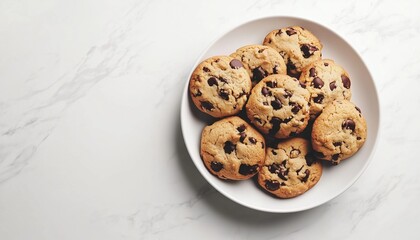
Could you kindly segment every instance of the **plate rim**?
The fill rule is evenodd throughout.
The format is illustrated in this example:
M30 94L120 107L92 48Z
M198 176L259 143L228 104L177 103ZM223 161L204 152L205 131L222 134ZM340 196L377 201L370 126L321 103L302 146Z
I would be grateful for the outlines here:
M336 198L341 195L346 191L354 184L355 184L360 177L370 165L376 152L381 133L381 105L378 92L378 88L375 80L369 68L357 50L343 37L338 33L325 25L308 18L288 15L268 15L270 16L256 17L229 28L218 35L217 35L199 55L189 73L184 87L182 91L180 113L181 131L185 146L192 161L201 175L208 183L225 197L240 205L259 211L273 213L289 213L305 211L322 205ZM361 61L361 62L366 69L369 76L372 80L373 88L376 96L376 100L378 107L377 111L378 123L376 137L372 149L367 158L366 162L358 173L353 177L349 183L340 190L336 195L329 199L312 204L310 204L305 207L289 209L285 210L281 209L272 209L257 207L243 202L228 194L221 188L219 186L213 185L206 175L201 171L203 171L192 158L192 151L191 146L188 145L185 140L185 124L183 111L186 111L184 107L186 101L188 101L188 97L184 96L186 91L188 94L189 78L196 67L202 60L203 57L214 44L223 37L236 29L253 22L270 19L277 19L279 18L286 18L299 21L306 21L312 24L320 26L326 29L348 45Z

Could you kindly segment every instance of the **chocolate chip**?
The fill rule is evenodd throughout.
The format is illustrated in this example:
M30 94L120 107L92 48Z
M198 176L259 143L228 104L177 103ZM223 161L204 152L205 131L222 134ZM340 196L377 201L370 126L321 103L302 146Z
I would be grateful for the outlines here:
M306 84L301 82L299 82L299 83L302 88L306 88Z
M261 94L262 92L263 96L267 96L272 94L271 93L269 89L265 87L263 87L261 91Z
M338 161L332 160L331 163L333 165L338 165Z
M232 153L236 148L236 145L234 144L230 141L226 141L224 145L224 152L228 154Z
M274 163L268 166L268 169L271 173L279 175L277 176L283 180L287 180L286 176L288 175L289 171L289 169L286 169L286 160L284 160L281 165L277 163Z
M220 162L212 161L210 167L211 165L211 169L216 172L219 172L222 168L223 170L223 164Z
M280 171L280 166L281 168L280 164L274 163L268 166L268 169L271 173L276 174Z
M309 77L315 77L316 73L315 72L315 68L311 68L310 71Z
M273 155L277 155L277 152L274 150L271 151Z
M301 49L304 58L308 58L314 54L314 52L318 50L318 48L309 44L303 44L300 49Z
M228 81L222 77L217 78L222 82L224 83L228 83Z
M304 165L302 165L296 172L298 175L299 173L302 169L303 169Z
M300 152L300 150L298 149L294 149L290 151L290 158L295 158L299 156Z
M282 186L286 186L286 183L285 182L281 182L280 185Z
M265 186L267 190L272 191L278 190L280 187L280 183L276 180L266 180L265 182Z
M282 179L283 180L287 181L287 179L285 175L282 175L286 173L284 172L280 172L278 175L278 177Z
M350 80L347 76L343 75L341 75L342 82L344 87L348 89L349 89L351 85L351 81Z
M215 109L212 103L211 103L207 101L201 101L201 105L203 109L210 111L213 111L211 110Z
M239 169L239 173L242 175L249 175L254 174L256 173L258 169L258 165L251 165L245 164L241 164Z
M293 95L292 92L291 92L287 90L285 90L284 98L285 96L285 98L289 98Z
M279 99L275 98L275 100L273 101L271 101L271 106L272 106L274 110L278 110L282 108L282 105Z
M314 87L319 89L323 87L324 85L324 83L321 78L317 77L316 76L313 80L313 83Z
M242 125L241 125L236 129L240 132L241 132L245 131L246 127L243 123Z
M328 66L329 64L325 62L324 65L324 66Z
M293 117L288 117L290 118L282 119L282 123L286 123L290 122Z
M280 179L281 177L281 179L286 181L287 180L288 172L289 174L289 169L285 169L284 167L280 167L280 172L277 174Z
M261 67L257 67L252 70L253 75L252 77L252 81L257 82L258 82L267 76L269 74Z
M309 166L311 166L315 161L315 159L313 155L311 154L313 153L309 153L305 155L306 164Z
M290 102L289 105L293 107L292 108L291 111L295 114L297 114L301 108L301 106L296 103L292 102Z
M297 70L296 66L292 63L290 59L288 59L288 61L286 65L287 67L287 74L290 76L294 77L299 78L301 73L298 71Z
M353 120L349 119L348 119L344 121L343 120L342 127L344 129L349 129L353 131L355 130L355 122Z
M302 178L302 182L307 182L308 179L310 174L310 170L308 169L305 170L305 175L303 179Z
M282 32L282 30L280 29L276 32L275 36L276 34L276 36L281 34Z
M313 101L316 103L322 103L322 102L324 98L325 97L321 94L319 95L318 96L313 98Z
M272 123L272 127L269 131L270 136L271 135L275 135L279 130L280 128L280 124L282 121L280 118L274 117L270 120L271 125Z
M240 135L240 139L239 139L241 143L243 143L247 135L246 136L245 132L241 132Z
M207 67L203 67L203 71L206 72L210 72L210 71Z
M220 97L225 100L229 100L229 95L228 91L224 89L220 89L219 94Z
M268 106L269 105L268 102L263 102L263 105Z
M332 155L332 160L337 161L339 157L339 154L336 154Z
M277 82L275 81L270 81L266 82L266 85L271 88L276 88L277 86Z
M278 67L276 64L273 68L273 74L278 74L279 72L278 71Z
M262 148L263 150L265 147L265 146L264 142L261 142Z
M194 95L194 97L202 96L202 93L198 88L197 91Z
M330 83L329 86L331 91L335 89L336 87L336 82L334 81Z
M208 82L208 85L211 86L215 85L218 86L218 83L216 78L214 77L210 77L207 82Z
M334 142L333 144L335 147L343 145L342 144L342 142Z
M361 109L359 107L355 106L355 109L360 113L361 113Z
M265 49L260 49L259 48L258 53L262 53Z
M294 28L290 28L286 30L287 35L289 36L293 35L297 33Z
M231 68L236 69L243 67L243 66L242 62L236 59L233 59L230 63Z
M361 137L357 137L357 140L361 140Z
M252 144L256 144L257 142L257 140L255 138L251 137L249 137L249 140Z
M284 168L285 166L286 168L287 160L283 160L281 164Z

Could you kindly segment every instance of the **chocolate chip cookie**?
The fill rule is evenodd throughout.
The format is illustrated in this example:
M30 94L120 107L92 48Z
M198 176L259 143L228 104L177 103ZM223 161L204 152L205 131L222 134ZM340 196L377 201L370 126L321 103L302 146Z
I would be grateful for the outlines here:
M238 49L234 54L233 52L230 56L241 61L251 78L253 86L265 77L272 74L286 74L286 66L284 61L281 55L277 51L270 47L261 45L249 45Z
M216 56L208 59L199 64L191 75L189 89L192 100L199 110L212 116L218 118L233 115L239 113L245 104L252 86L249 74L240 61L228 56Z
M316 156L319 158L330 161L336 165L341 161L353 155L361 148L365 141L367 136L367 126L365 118L362 116L360 108L346 100L338 100L340 101L335 101L326 106L320 115L316 119L314 123L311 136L313 149L317 152Z
M296 135L304 130L308 123L309 115L309 92L297 79L287 75L275 74L267 77L260 81L252 90L246 108L247 115L250 120L261 132L277 138L285 138Z
M270 193L280 198L291 198L303 194L314 186L319 180L322 174L322 165L313 156L311 150L310 142L302 138L292 138L278 144L276 148L268 147L264 164L261 168L258 175L258 181L259 185Z
M310 114L312 119L316 118L325 106L335 100L351 100L351 89L350 91L351 82L348 74L340 65L336 64L333 60L323 59L310 64L303 70L299 80L306 85L311 95L310 102Z
M257 173L265 158L265 142L263 136L250 125L237 116L233 116L220 120L209 126L207 126L203 129L201 139L201 148L200 152L203 161L208 170L213 174L222 179L239 180L249 179Z
M271 47L278 51L285 61L287 68L287 74L294 77L299 78L302 69L309 64L317 60L321 59L321 51L323 47L318 38L309 31L299 26L293 26L271 31L264 39L263 44Z

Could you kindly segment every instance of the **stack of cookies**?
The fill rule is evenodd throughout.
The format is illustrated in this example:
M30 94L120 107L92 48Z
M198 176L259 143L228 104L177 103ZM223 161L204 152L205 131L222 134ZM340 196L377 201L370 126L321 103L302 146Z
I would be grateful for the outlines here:
M367 134L366 122L359 108L350 102L351 96L351 82L348 72L332 60L322 59L322 44L316 36L303 27L293 26L271 31L265 38L262 45L251 45L240 48L229 56L215 56L205 60L199 64L191 75L189 88L191 99L199 110L215 118L215 123L204 128L202 132L200 153L206 168L214 175L221 179L234 180L245 180L255 176L262 189L280 198L290 198L303 194L318 182L322 174L323 162L335 165L355 154L364 144Z

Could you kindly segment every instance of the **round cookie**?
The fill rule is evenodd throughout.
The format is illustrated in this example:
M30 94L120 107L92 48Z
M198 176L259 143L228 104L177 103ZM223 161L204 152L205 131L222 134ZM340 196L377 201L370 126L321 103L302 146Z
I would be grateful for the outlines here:
M247 115L251 122L262 132L276 138L285 138L296 135L304 130L308 123L309 117L309 92L302 86L298 80L287 75L275 74L265 78L256 85L252 90L246 108Z
M357 152L361 148L365 141L367 136L367 127L365 118L363 117L359 108L352 103L346 100L342 100L338 101L335 101L326 106L320 115L316 119L313 125L311 136L313 149L317 152L316 156L321 159L331 161L334 165L338 164L342 160L348 158Z
M340 66L332 60L324 59L323 60L319 60L305 67L300 77L300 81L306 85L311 95L310 102L310 111L311 119L316 118L325 106L335 100L351 100L351 89L350 91L351 82L348 73Z
M208 170L213 174L222 179L238 180L249 179L257 173L265 158L265 142L263 136L242 119L236 116L232 116L218 121L211 125L204 128L202 132L200 153L203 161Z
M314 186L319 180L322 174L322 165L320 162L316 161L311 152L310 142L302 138L292 138L278 144L276 148L267 147L267 152L264 164L261 168L258 175L258 181L259 185L270 193L280 198L291 198L303 194Z
M205 60L199 64L191 75L189 89L192 100L199 110L212 116L218 118L233 115L239 113L245 104L252 86L249 75L241 62L238 60L228 56L216 56Z
M287 68L287 74L291 76L299 78L302 69L307 65L317 60L321 59L322 56L321 51L323 47L318 38L309 31L299 26L293 26L271 31L264 39L263 44L271 47L278 51L285 61Z
M284 61L281 55L277 51L270 47L262 45L248 45L250 46L245 46L236 50L236 52L231 54L230 56L241 61L251 78L253 86L265 77L272 74L286 74L286 66Z

